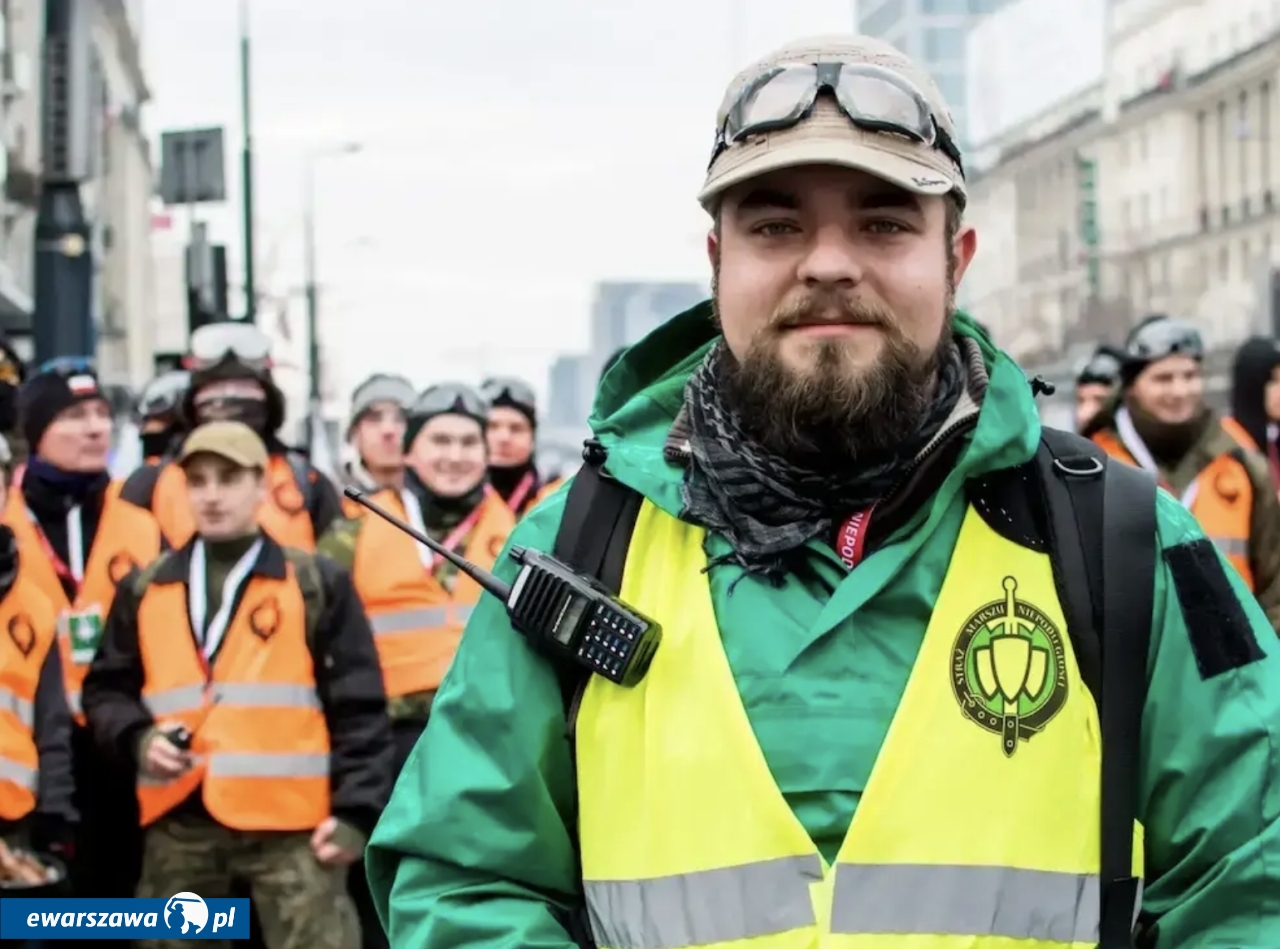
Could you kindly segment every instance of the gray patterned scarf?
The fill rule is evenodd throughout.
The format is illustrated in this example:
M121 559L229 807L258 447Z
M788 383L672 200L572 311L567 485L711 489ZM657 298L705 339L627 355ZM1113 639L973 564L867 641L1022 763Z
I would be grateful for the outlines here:
M903 440L891 454L860 459L857 474L810 471L774 454L747 435L732 411L723 404L717 379L722 342L712 350L686 386L685 405L689 427L688 444L691 455L682 489L685 518L728 538L733 552L720 560L737 564L749 573L762 575L777 583L786 573L786 555L817 537L834 534L835 515L869 508L893 488L906 468L940 431L966 388L966 370L958 346L950 346L941 361L934 403L912 436Z

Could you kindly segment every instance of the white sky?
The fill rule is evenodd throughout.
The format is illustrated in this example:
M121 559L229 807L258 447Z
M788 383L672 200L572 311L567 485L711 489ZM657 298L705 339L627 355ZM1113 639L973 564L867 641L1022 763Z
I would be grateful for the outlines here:
M372 371L403 372L419 384L496 372L522 374L542 389L548 364L559 353L585 347L592 283L600 279L707 279L703 242L707 221L695 198L711 145L715 109L733 72L774 46L808 34L850 31L854 20L850 0L653 0L628 4L586 0L361 0L250 0L252 24L258 291L285 295L302 284L302 171L311 153L352 141L363 146L358 154L322 159L317 166L317 224L323 343L338 356L337 375L343 393ZM162 130L223 124L231 204L204 214L233 257L233 283L240 282L238 20L236 1L146 0L144 52L154 97L146 125L157 142ZM289 311L301 336L301 297Z

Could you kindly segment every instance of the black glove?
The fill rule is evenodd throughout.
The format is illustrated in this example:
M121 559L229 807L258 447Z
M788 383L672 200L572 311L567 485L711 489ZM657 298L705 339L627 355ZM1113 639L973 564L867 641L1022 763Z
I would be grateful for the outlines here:
M30 816L28 833L32 850L38 854L51 854L70 859L74 848L75 827L61 816L36 812Z

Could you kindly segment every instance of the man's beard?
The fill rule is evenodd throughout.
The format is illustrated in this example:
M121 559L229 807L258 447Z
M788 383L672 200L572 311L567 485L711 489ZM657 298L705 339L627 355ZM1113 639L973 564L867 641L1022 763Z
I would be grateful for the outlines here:
M741 361L725 348L719 374L719 387L726 407L735 414L744 432L768 451L814 471L839 470L894 453L917 432L931 411L939 366L954 346L950 329L954 295L949 291L946 303L946 323L934 349L925 352L902 333L894 316L887 308L848 300L844 297L811 295L779 309L753 341ZM838 311L840 321L872 325L882 336L880 355L872 366L854 366L843 340L815 340L815 360L809 369L797 372L782 361L778 348L785 328L834 318Z

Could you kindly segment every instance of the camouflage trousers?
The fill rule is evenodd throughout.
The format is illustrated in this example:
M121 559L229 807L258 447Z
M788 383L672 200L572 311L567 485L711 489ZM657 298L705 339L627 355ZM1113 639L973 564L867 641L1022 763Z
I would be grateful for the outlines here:
M146 830L138 897L166 899L178 892L192 892L206 898L229 898L233 881L242 881L250 887L252 904L260 920L266 949L359 949L360 937L354 908L346 888L346 868L328 868L317 862L310 847L310 832L253 832L228 829L203 816L182 815L163 818ZM186 940L139 940L139 949L181 949L189 944ZM213 949L230 949L227 942L206 940L201 943Z

